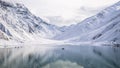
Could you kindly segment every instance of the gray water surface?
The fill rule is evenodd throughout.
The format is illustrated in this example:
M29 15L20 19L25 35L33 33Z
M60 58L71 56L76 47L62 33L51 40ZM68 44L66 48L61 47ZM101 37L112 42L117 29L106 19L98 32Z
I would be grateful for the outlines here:
M1 48L0 51L0 68L120 68L120 49L119 47L105 46L82 46L64 45L61 45L57 46L33 46L18 48Z

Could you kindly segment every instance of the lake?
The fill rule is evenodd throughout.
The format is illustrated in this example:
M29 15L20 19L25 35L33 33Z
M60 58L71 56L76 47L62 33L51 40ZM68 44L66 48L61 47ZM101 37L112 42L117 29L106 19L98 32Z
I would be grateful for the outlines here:
M37 45L33 45L31 46L20 47L6 48L1 48L0 51L0 68L120 68L120 49L119 47L105 46L92 46L82 45L78 46L74 45L43 45L41 46Z

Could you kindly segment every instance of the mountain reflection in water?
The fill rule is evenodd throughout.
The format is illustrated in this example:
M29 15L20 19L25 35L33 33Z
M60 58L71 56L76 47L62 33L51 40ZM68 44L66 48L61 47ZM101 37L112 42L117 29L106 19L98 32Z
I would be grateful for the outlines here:
M64 45L61 45L57 46L32 46L20 48L6 48L0 49L0 68L120 68L120 49L119 47L103 46L80 46Z

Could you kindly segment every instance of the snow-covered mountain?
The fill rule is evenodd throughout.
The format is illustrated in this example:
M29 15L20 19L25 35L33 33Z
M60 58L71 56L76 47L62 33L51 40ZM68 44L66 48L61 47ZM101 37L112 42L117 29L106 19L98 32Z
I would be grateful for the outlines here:
M117 3L105 9L99 13L98 14L86 19L83 21L75 25L72 25L68 27L64 27L60 29L64 32L58 35L60 36L55 36L54 38L58 40L69 40L71 42L84 42L82 41L86 42L89 41L102 42L106 42L104 41L110 42L114 42L112 41L119 43L120 43L120 2Z
M49 24L44 21L40 18L32 14L24 5L16 3L12 4L14 3L7 2L0 0L0 39L15 40L19 41L22 40L20 41L27 40L34 40L36 38L38 39L42 37L49 38L53 37L55 35L60 32L56 26Z
M3 1L0 0L0 40L2 39L6 40L10 40L23 41L21 42L28 40L38 40L41 38L49 38L51 39L61 41L59 40L73 42L87 42L91 41L98 42L105 42L105 41L109 42L113 42L120 43L120 2L116 3L116 4L109 7L105 9L99 13L89 18L88 18L81 22L77 24L74 24L70 26L59 27L48 23L41 19L41 18L34 15L27 9L24 5L16 3L15 4Z

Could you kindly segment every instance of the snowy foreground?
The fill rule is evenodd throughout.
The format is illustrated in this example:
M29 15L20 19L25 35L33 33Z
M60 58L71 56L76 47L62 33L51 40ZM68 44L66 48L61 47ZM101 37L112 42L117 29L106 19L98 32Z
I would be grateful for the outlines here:
M48 45L59 44L57 45L62 44L65 42L53 40L46 39L42 39L42 38L38 40L28 41L23 42L25 43L19 43L15 41L8 41L10 42L2 40L1 42L3 43L0 43L0 47L2 48L7 47L7 48L16 47L22 47L36 45L40 46L42 45L46 45L50 46Z
M62 45L69 46L84 46L82 45L87 46L111 46L120 47L120 44L118 44L113 42L109 43L111 42L90 42L92 41L88 42L85 42L71 43L70 42L65 40L63 41L52 40L46 39L41 39L40 41L40 39L37 41L38 40L34 41L27 41L23 43L19 43L14 41L8 41L10 42L6 41L3 40L1 44L0 42L0 48L22 48L27 47L25 48L37 46L40 47L49 47L47 48L52 47L57 47L58 45L58 47Z

